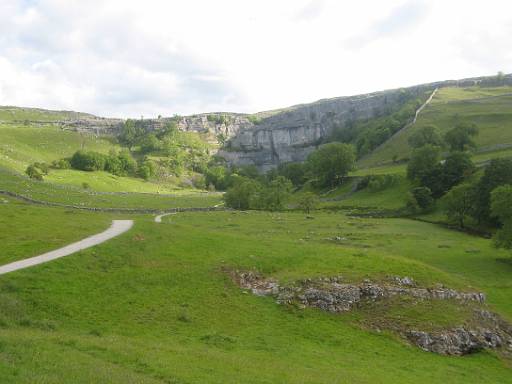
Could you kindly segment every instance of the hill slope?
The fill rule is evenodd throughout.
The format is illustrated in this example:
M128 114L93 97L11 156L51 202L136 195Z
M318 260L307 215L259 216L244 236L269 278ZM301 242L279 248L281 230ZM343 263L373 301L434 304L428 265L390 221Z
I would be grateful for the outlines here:
M483 88L479 87L453 88L440 88L432 101L422 112L413 126L401 131L392 137L368 156L360 160L360 166L365 167L384 165L389 165L395 155L400 159L405 159L409 157L412 151L408 143L408 139L413 132L426 125L436 125L443 133L454 127L457 122L464 122L475 123L479 129L479 135L474 139L477 145L476 152L483 153L512 148L512 87Z

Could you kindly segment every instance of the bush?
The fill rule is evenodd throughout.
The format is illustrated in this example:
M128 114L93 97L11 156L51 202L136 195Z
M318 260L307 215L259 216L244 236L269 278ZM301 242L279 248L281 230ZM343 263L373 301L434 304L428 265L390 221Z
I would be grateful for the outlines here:
M410 193L408 198L407 205L408 210L412 213L426 212L431 209L432 209L434 204L434 200L430 189L426 187L418 187L413 189Z
M48 175L50 168L51 167L47 164L43 162L35 162L33 165L43 173L43 175Z
M443 139L437 127L431 125L420 128L411 134L408 140L409 145L414 148L419 148L428 145L439 146L439 147L443 146Z
M67 159L60 159L58 160L54 160L51 165L52 168L57 169L70 169L71 167L70 161Z
M370 191L375 192L381 191L391 187L397 184L400 179L400 175L395 175L389 174L387 175L376 175L368 176L369 180L367 184Z
M160 150L162 146L161 142L160 141L156 136L157 135L150 133L152 134L145 135L140 141L140 152L144 154Z
M249 179L240 177L234 184L232 187L227 190L223 197L226 206L232 208L240 210L246 210L250 208L254 203L254 199L261 190L261 184L254 180Z
M103 154L91 151L87 152L80 150L74 153L70 161L71 167L74 169L86 171L95 171L104 170L107 157Z
M122 176L126 175L126 173L124 169L121 160L117 157L110 156L106 158L104 170L110 173L118 176Z
M207 189L206 188L205 178L204 175L201 175L197 174L192 177L192 182L195 188L203 190Z
M43 174L39 168L38 169L34 164L28 166L25 172L31 179L42 181L43 179Z
M315 194L310 192L306 192L299 200L298 203L298 207L305 213L309 214L311 210L315 209L318 203L318 198Z
M284 209L285 205L289 198L291 190L293 186L289 180L282 176L279 176L270 182L267 187L260 188L258 189L259 193L254 195L252 202L252 208L262 209L266 210L275 211Z
M306 177L307 165L304 163L283 163L278 166L277 170L277 174L283 176L291 181L294 187L299 187L303 185L306 181Z

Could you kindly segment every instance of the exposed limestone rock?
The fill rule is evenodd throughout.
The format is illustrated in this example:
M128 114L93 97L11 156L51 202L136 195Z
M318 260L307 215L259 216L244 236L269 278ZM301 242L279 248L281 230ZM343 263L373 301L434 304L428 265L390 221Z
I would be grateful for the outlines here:
M444 81L405 88L347 97L341 97L321 100L313 103L295 106L273 113L268 116L263 115L260 124L243 126L230 141L230 147L219 151L219 155L223 157L230 163L238 165L253 164L265 171L283 162L297 162L304 161L322 139L330 134L335 127L343 127L353 123L385 115L389 109L401 105L404 90L413 95L420 96L437 88L451 86L467 87L479 84L488 79L484 78L473 78L454 81ZM504 82L512 84L512 76L507 76Z
M332 133L333 129L347 127L354 123L385 115L391 110L402 105L404 101L403 92L407 91L410 95L423 97L437 88L452 86L466 87L481 84L488 86L497 85L495 77L480 77L453 81L445 81L361 95L320 100L314 103L299 105L279 110L259 113L253 116L233 113L214 113L180 117L177 124L180 130L206 134L208 140L216 143L219 137L228 140L226 145L218 151L218 155L225 158L229 163L236 165L255 165L265 171L285 162L303 162L323 139ZM65 129L70 129L97 134L117 134L124 120L120 119L102 118L87 114L72 112L44 111L55 114L55 121L33 121L28 123L39 125L58 125ZM157 119L144 119L143 123L147 130L160 130L173 118L159 118ZM512 84L512 75L507 75L501 82L508 85ZM26 123L18 121L9 121L1 123Z
M413 330L406 332L406 337L419 347L426 351L450 355L462 355L470 353L486 348L494 349L499 348L504 348L509 351L512 351L512 326L503 320L497 315L491 312L483 310L479 310L475 312L475 324L471 328L461 327L440 332L425 332Z
M407 335L412 342L424 350L436 353L450 355L462 355L474 352L484 348L484 344L479 338L477 333L463 328L458 328L437 334L433 334L425 332L415 331L410 331Z
M476 292L460 292L440 285L434 288L428 288L418 287L412 278L406 277L391 277L388 281L376 283L366 279L360 284L346 283L341 276L302 280L293 285L283 286L273 279L268 279L253 271L231 272L231 276L241 288L249 290L254 294L260 296L271 296L276 298L277 303L296 305L301 308L311 307L334 313L341 313L349 311L367 302L377 302L399 296L407 296L419 300L454 300L462 304L469 302L473 302L478 305L485 302L485 294ZM512 352L512 326L500 318L497 314L480 309L475 311L471 324L441 331L431 332L410 329L398 331L406 338L423 350L446 355L462 355L470 353L486 348L496 349L501 347Z

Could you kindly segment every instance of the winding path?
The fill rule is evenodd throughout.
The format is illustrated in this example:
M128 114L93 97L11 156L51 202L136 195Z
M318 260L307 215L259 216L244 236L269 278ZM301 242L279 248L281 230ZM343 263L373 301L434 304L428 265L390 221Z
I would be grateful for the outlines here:
M157 223L161 223L162 221L162 217L168 216L169 215L173 215L177 213L175 212L169 212L171 213L167 213L156 216L154 220Z
M51 261L97 245L118 236L127 231L133 226L133 220L113 220L111 226L105 231L53 251L51 251L41 255L0 266L0 275Z

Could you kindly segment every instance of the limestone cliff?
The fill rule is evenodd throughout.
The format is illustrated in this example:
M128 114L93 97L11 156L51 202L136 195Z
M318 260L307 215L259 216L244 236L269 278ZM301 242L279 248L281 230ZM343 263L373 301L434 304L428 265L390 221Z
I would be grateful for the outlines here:
M363 95L322 100L309 104L295 106L275 113L264 114L256 114L263 116L259 124L240 127L237 132L218 154L223 157L230 163L240 165L253 164L266 171L280 163L287 162L304 161L323 139L330 134L335 127L339 128L355 122L362 121L385 115L389 111L403 103L404 92L414 97L422 96L426 99L433 90L440 87L455 86L463 87L481 84L492 85L495 78L488 78L484 77L451 81L446 81L420 85L403 89L390 90ZM508 75L501 83L512 84L512 76Z
M339 129L351 124L383 116L396 109L408 99L403 96L427 98L435 88L450 86L496 85L497 77L481 77L452 81L446 81L420 85L407 88L391 90L362 95L327 99L274 111L262 112L252 115L232 113L213 113L171 118L144 119L143 124L147 130L161 130L170 120L176 120L179 130L201 133L208 140L223 145L218 154L232 164L239 165L253 164L262 170L267 170L284 162L304 161L310 152L314 150L335 128ZM71 129L99 134L116 134L122 126L124 120L98 117L84 113L48 111L53 118L42 121L30 121L29 124L51 124L60 126L64 129ZM508 75L498 81L502 84L512 85L512 75ZM27 121L9 120L1 123L27 123Z

